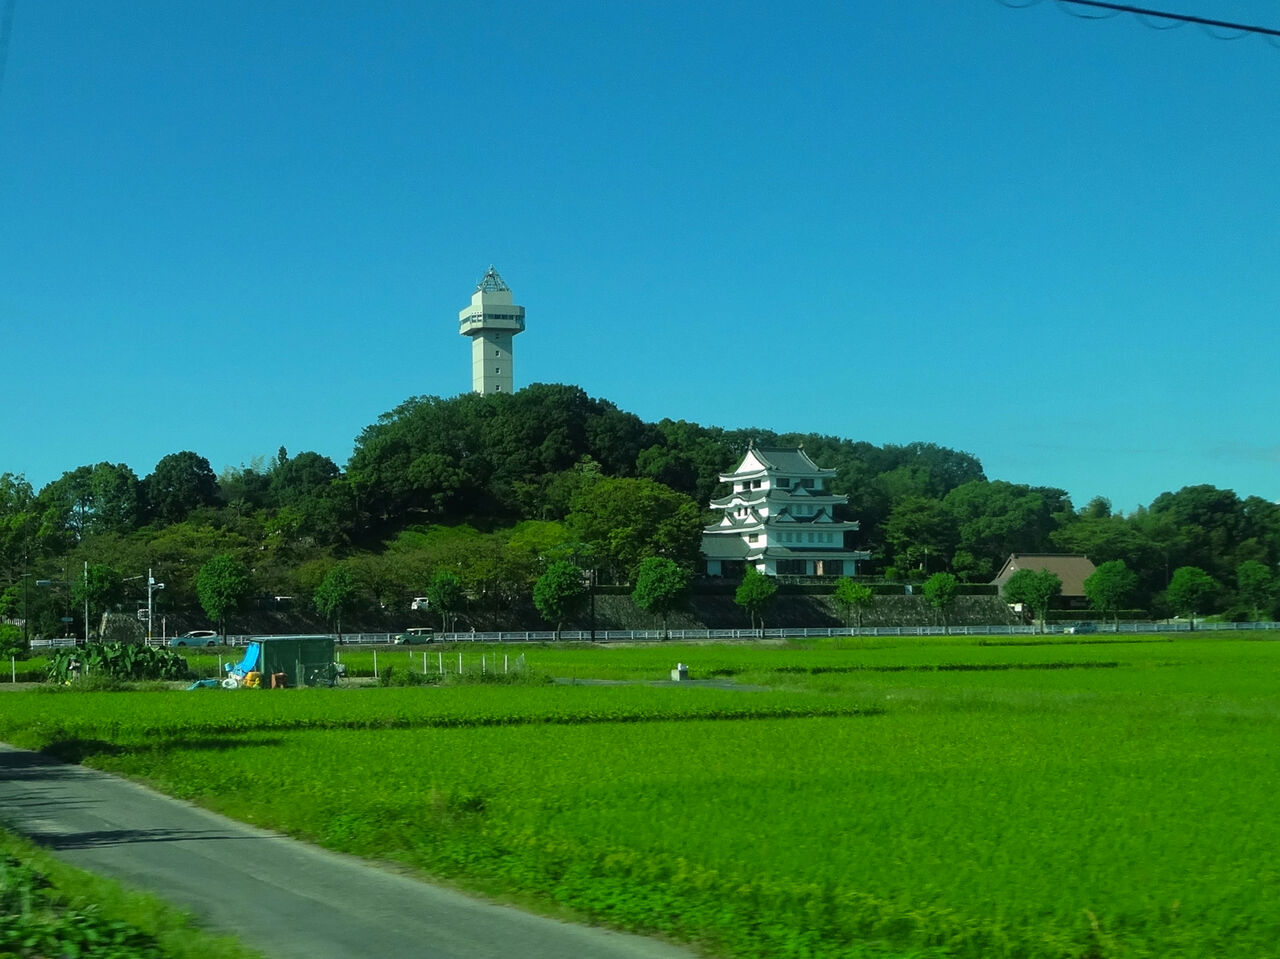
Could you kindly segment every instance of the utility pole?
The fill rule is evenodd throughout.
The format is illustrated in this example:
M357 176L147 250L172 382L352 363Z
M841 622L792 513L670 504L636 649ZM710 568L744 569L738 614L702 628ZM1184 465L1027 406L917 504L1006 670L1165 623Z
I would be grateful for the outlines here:
M86 559L84 562L84 641L87 646L89 640L89 617L88 564Z
M147 577L147 644L150 645L153 633L153 615L154 611L153 596L154 591L164 589L164 583L156 583L150 567L149 566Z

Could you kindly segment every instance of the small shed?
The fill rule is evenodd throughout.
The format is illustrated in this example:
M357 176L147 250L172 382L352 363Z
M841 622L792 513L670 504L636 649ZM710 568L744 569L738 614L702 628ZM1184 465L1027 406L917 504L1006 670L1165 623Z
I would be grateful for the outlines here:
M313 684L312 676L318 672L327 677L329 667L334 661L334 637L329 635L292 635L288 636L252 636L242 664L248 664L266 676L276 672L285 672L290 686L297 687ZM256 645L257 655L253 656Z

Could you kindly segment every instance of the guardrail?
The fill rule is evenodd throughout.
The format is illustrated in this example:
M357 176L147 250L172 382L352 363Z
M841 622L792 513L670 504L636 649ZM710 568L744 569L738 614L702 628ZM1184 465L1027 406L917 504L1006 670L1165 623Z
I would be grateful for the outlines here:
M1029 636L1062 634L1067 627L1080 625L1068 622L1049 625L1043 633L1034 625L943 626L939 625L902 626L739 629L672 629L666 632L660 629L630 630L563 630L558 635L552 630L435 633L429 643L505 643L739 641L798 638L965 636ZM1123 622L1118 625L1095 623L1095 634L1146 634L1191 632L1189 622ZM1280 630L1280 623L1197 623L1194 632ZM388 645L394 643L396 633L357 633L342 635L344 645ZM252 637L231 637L232 645L242 645Z

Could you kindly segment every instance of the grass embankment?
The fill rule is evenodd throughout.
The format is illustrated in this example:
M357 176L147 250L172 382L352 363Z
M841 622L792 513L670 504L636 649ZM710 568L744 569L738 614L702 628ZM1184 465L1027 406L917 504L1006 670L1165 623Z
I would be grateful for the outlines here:
M72 956L85 959L260 959L260 954L246 949L230 938L207 936L194 926L189 916L151 896L127 890L116 883L66 865L24 839L0 830L0 957Z
M692 646L528 651L531 665L559 675L662 680L678 659L697 677L716 675L771 686L771 693L641 686L570 686L32 695L6 701L0 736L140 778L231 815L361 855L403 862L458 884L631 929L666 933L728 956L1211 957L1280 955L1280 825L1274 798L1280 778L1280 643L1215 639L1120 643L1108 642L996 647L961 639L802 644L791 648Z

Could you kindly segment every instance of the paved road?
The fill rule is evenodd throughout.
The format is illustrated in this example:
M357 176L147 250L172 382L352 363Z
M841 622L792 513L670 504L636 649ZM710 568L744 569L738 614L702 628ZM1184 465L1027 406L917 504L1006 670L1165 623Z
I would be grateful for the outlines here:
M199 917L210 930L229 933L274 959L530 959L688 959L694 954L656 941L569 924L486 903L235 822L113 776L0 744L0 822L44 845L66 862L155 892Z

